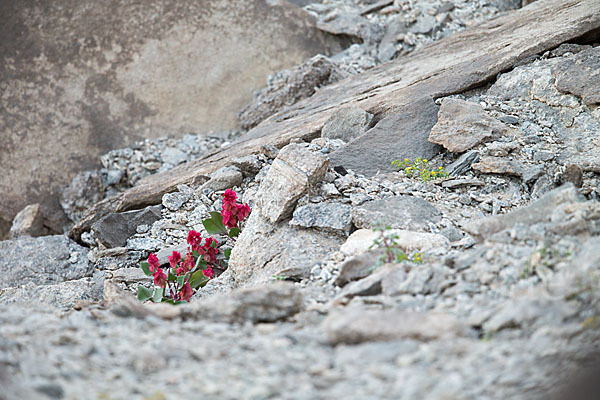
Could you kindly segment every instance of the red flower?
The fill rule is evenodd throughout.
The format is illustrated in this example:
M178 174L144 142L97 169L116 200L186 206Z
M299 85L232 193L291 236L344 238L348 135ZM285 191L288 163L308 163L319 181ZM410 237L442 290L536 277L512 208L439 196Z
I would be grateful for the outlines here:
M157 270L153 273L154 279L154 284L159 287L164 288L166 284L167 277L163 272L161 268L157 268Z
M236 205L236 216L238 220L238 221L242 221L249 215L250 211L250 207L246 204L238 204L240 205Z
M204 260L208 263L216 263L216 258L218 253L218 249L216 248L218 244L217 240L209 236L206 240L204 245L198 250L199 254L204 256ZM214 242L214 248L213 244Z
M180 294L182 299L186 301L190 301L189 300L193 294L193 291L191 287L189 282L184 284L182 289L181 290Z
M230 228L237 228L237 221L233 214L233 213L226 211L222 211L223 223L226 227Z
M214 270L209 266L207 266L207 268L203 270L203 275L208 278L211 279L214 277Z
M160 265L160 263L157 257L154 253L151 253L148 258L149 268L149 270L151 273L155 271Z
M190 245L193 251L197 251L200 247L202 238L201 239L201 234L195 231L191 230L188 235L187 239L187 243Z
M171 268L175 268L177 265L181 260L181 255L179 252L175 251L173 251L172 255L168 257Z
M235 203L237 199L237 195L233 190L229 189L228 188L222 196L224 197L223 203Z
M184 273L186 273L192 270L195 266L195 261L192 253L188 252L184 261L182 265L182 266Z

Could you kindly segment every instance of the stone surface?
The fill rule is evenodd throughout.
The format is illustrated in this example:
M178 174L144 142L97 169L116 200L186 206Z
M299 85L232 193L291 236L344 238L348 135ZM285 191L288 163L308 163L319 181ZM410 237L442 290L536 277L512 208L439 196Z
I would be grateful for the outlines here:
M322 202L324 203L309 204L297 207L294 211L292 220L289 225L307 228L313 228L336 231L343 233L348 234L350 230L352 220L350 215L351 207L348 205L332 202Z
M342 343L353 344L371 341L388 341L402 339L414 339L422 341L427 341L444 337L448 338L468 335L468 329L454 317L448 314L436 313L419 313L394 310L374 310L359 312L350 308L328 316L323 323L329 339L332 344L338 344Z
M526 207L522 207L507 214L490 217L470 222L463 227L468 233L481 240L503 230L511 227L518 223L522 223L531 225L540 222L549 221L555 209L564 204L574 204L580 201L578 197L578 193L572 184L566 184L553 190L545 195L537 201Z
M266 220L255 210L251 215L244 229L238 238L232 251L229 266L238 285L253 285L266 282L271 280L282 271L292 268L309 271L314 264L320 262L333 251L338 249L343 239L329 233L321 232L311 229L303 229L290 226L285 220L274 226Z
M91 278L87 277L60 283L41 285L39 286L31 282L19 287L15 287L4 289L0 289L0 304L29 303L33 303L40 304L62 308L72 308L77 302L88 301L98 301L102 299L103 285Z
M507 175L522 176L524 171L524 166L518 161L500 157L484 156L479 159L479 161L471 165L472 169L485 173L505 174Z
M128 239L135 233L138 226L143 224L150 225L161 217L161 206L151 206L144 209L110 214L98 221L92 226L93 234L97 241L108 248L121 247L126 245Z
M447 167L445 169L448 174L452 177L462 175L471 169L472 164L479 161L479 152L472 150L467 152L462 155L455 161Z
M97 204L71 231L70 235L78 240L83 232L87 231L93 222L110 212L139 208L140 204L150 204L180 183L191 183L228 164L231 158L261 152L264 145L285 146L293 137L311 141L317 136L325 122L335 110L342 107L355 106L384 118L389 114L406 114L405 123L409 126L423 126L419 131L419 146L415 145L405 158L425 155L417 149L426 149L428 136L437 119L437 107L430 98L453 94L489 81L527 57L553 48L564 42L589 32L600 24L598 5L594 0L576 1L551 0L532 4L525 10L518 10L508 15L498 17L493 24L481 24L428 46L409 57L398 59L357 76L347 78L344 82L328 86L308 98L273 116L250 131L245 141L234 148L228 148L196 162L182 165L167 173L157 174L134 188ZM399 140L397 134L407 130L401 126L397 129L384 129L377 137L370 135L368 144L356 139L342 150L348 155L342 164L355 169L354 163L361 164L364 170L374 174L379 170L391 171L390 161L401 157L406 144ZM416 115L422 115L421 123L411 124ZM547 38L542 42L529 40L532 36ZM508 40L512 45L506 46Z
M359 40L372 43L377 41L383 34L383 32L379 26L371 23L368 19L356 14L350 13L342 13L327 21L320 21L316 24L318 28L330 34L351 37L355 40Z
M398 196L388 199L368 202L358 207L353 208L352 213L352 220L355 226L359 228L374 228L378 226L389 226L393 228L420 231L428 230L430 222L434 224L441 220L441 212L423 199L411 196Z
M582 98L583 102L588 105L600 103L600 50L597 48L590 48L577 53L558 64L553 68L552 73L556 80L556 85L559 90L568 93L570 93Z
M306 193L310 186L319 180L325 175L329 162L326 157L312 152L304 146L299 144L290 144L281 150L271 166L265 179L262 183L258 192L256 202L259 211L271 222L275 223L291 216L298 199Z
M269 84L266 88L256 91L251 102L242 109L238 116L241 127L245 129L249 129L255 126L268 117L305 98L309 97L314 94L316 89L340 78L340 74L335 64L325 56L318 55L300 65L273 75L269 79Z
M364 278L371 274L382 253L381 251L370 251L346 259L341 265L339 274L335 281L336 285L343 287L350 282Z
M376 125L364 134L331 155L331 163L335 166L342 166L355 172L369 176L373 175L380 171L389 172L394 169L389 165L393 160L406 158L413 160L419 157L429 159L436 155L440 151L440 147L427 141L430 130L436 122L437 107L431 99L425 98L417 98L381 119Z
M82 172L76 175L68 186L60 193L60 204L67 217L73 222L77 222L83 215L90 206L103 199L104 195L104 186L102 177L97 170Z
M446 98L442 102L438 114L438 120L435 126L431 130L428 141L444 146L448 151L461 153L470 149L483 142L490 141L509 134L510 130L505 124L489 116L482 107L478 104L458 99Z
M29 283L33 283L37 285L45 285L75 279L79 279L91 275L93 270L87 259L87 249L80 246L63 235L57 235L34 238L26 237L5 241L0 241L0 288L17 287Z
M262 0L212 0L199 3L181 3L176 0L154 0L151 6L130 0L110 5L73 3L69 0L62 0L49 7L12 0L4 3L0 24L3 43L0 53L0 73L3 97L0 103L0 131L4 141L0 149L0 190L6 198L0 206L0 218L8 222L27 204L40 203L48 219L50 211L59 211L58 192L80 171L97 167L96 156L114 148L132 143L138 139L165 135L182 136L188 132L227 129L237 126L236 112L251 99L252 91L262 87L268 74L294 65L315 54L327 53L331 43L337 49L337 40L332 42L316 28L313 18L302 10L287 3ZM82 40L61 40L67 36Z
M211 175L211 179L203 185L201 190L219 191L223 190L230 189L241 184L243 179L242 172L236 167L230 167L232 168L227 168L216 171Z
M328 120L323 127L320 136L332 139L340 139L346 142L348 142L365 133L372 119L373 115L359 108L341 108L334 113Z
M41 212L39 204L31 204L26 207L17 214L14 219L10 231L10 237L13 239L23 236L29 236L33 237L42 236L45 232L43 221L43 216Z

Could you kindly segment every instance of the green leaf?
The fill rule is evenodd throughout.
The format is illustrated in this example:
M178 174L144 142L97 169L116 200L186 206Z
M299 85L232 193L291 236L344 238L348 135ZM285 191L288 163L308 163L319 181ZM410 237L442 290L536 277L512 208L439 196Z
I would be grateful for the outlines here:
M176 279L178 286L180 289L183 285L186 277L185 275L180 275L182 276L178 276Z
M192 289L196 289L205 285L209 280L209 278L205 277L202 270L198 270L192 274L190 281L189 281L192 288Z
M169 272L168 275L167 279L169 282L173 282L175 281L177 277L171 272Z
M153 297L153 293L152 289L147 288L141 285L138 285L138 289L137 296L138 300L142 301L143 302L148 300Z
M210 212L211 218L207 219L202 222L207 232L212 235L212 234L227 235L227 230L223 223L221 214L217 212Z
M225 248L223 252L226 260L229 260L231 254L232 248Z
M229 237L232 238L239 236L239 235L241 232L242 231L238 228L231 228L229 232Z
M140 266L146 276L149 276L153 274L149 271L149 263L146 261L142 262L141 262Z
M158 303L162 301L164 290L164 288L157 288L159 287L155 288L152 300L154 303Z

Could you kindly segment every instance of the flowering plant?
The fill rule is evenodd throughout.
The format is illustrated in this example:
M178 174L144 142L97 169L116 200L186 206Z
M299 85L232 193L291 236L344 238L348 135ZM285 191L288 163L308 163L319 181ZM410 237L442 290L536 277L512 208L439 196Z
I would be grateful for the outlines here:
M417 158L413 163L406 158L403 161L397 160L392 161L391 165L396 167L408 177L412 177L419 176L423 182L425 182L439 178L447 177L448 173L441 166L437 169L430 169L427 159Z
M219 247L218 241L211 236L204 239L204 244L200 233L193 230L188 233L187 241L188 247L184 258L179 252L175 251L168 258L169 264L161 265L156 255L151 253L147 260L140 264L142 271L148 276L153 276L154 288L147 288L141 285L138 286L137 298L141 301L165 302L176 304L188 301L195 292L215 276L215 270L222 272L227 268L232 247ZM229 188L223 195L222 212L211 212L209 218L202 222L209 235L217 234L226 236L234 241L241 231L239 225L249 214L251 210L248 204L237 204L237 194Z

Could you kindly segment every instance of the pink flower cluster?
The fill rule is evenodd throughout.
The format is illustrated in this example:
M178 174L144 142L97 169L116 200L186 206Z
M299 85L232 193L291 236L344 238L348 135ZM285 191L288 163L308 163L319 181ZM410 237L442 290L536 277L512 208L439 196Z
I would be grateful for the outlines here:
M224 199L223 200L222 210L221 214L223 218L223 223L226 227L230 228L238 228L238 223L242 221L249 215L250 211L250 207L246 204L237 204L237 195L232 189L227 189L223 195Z

